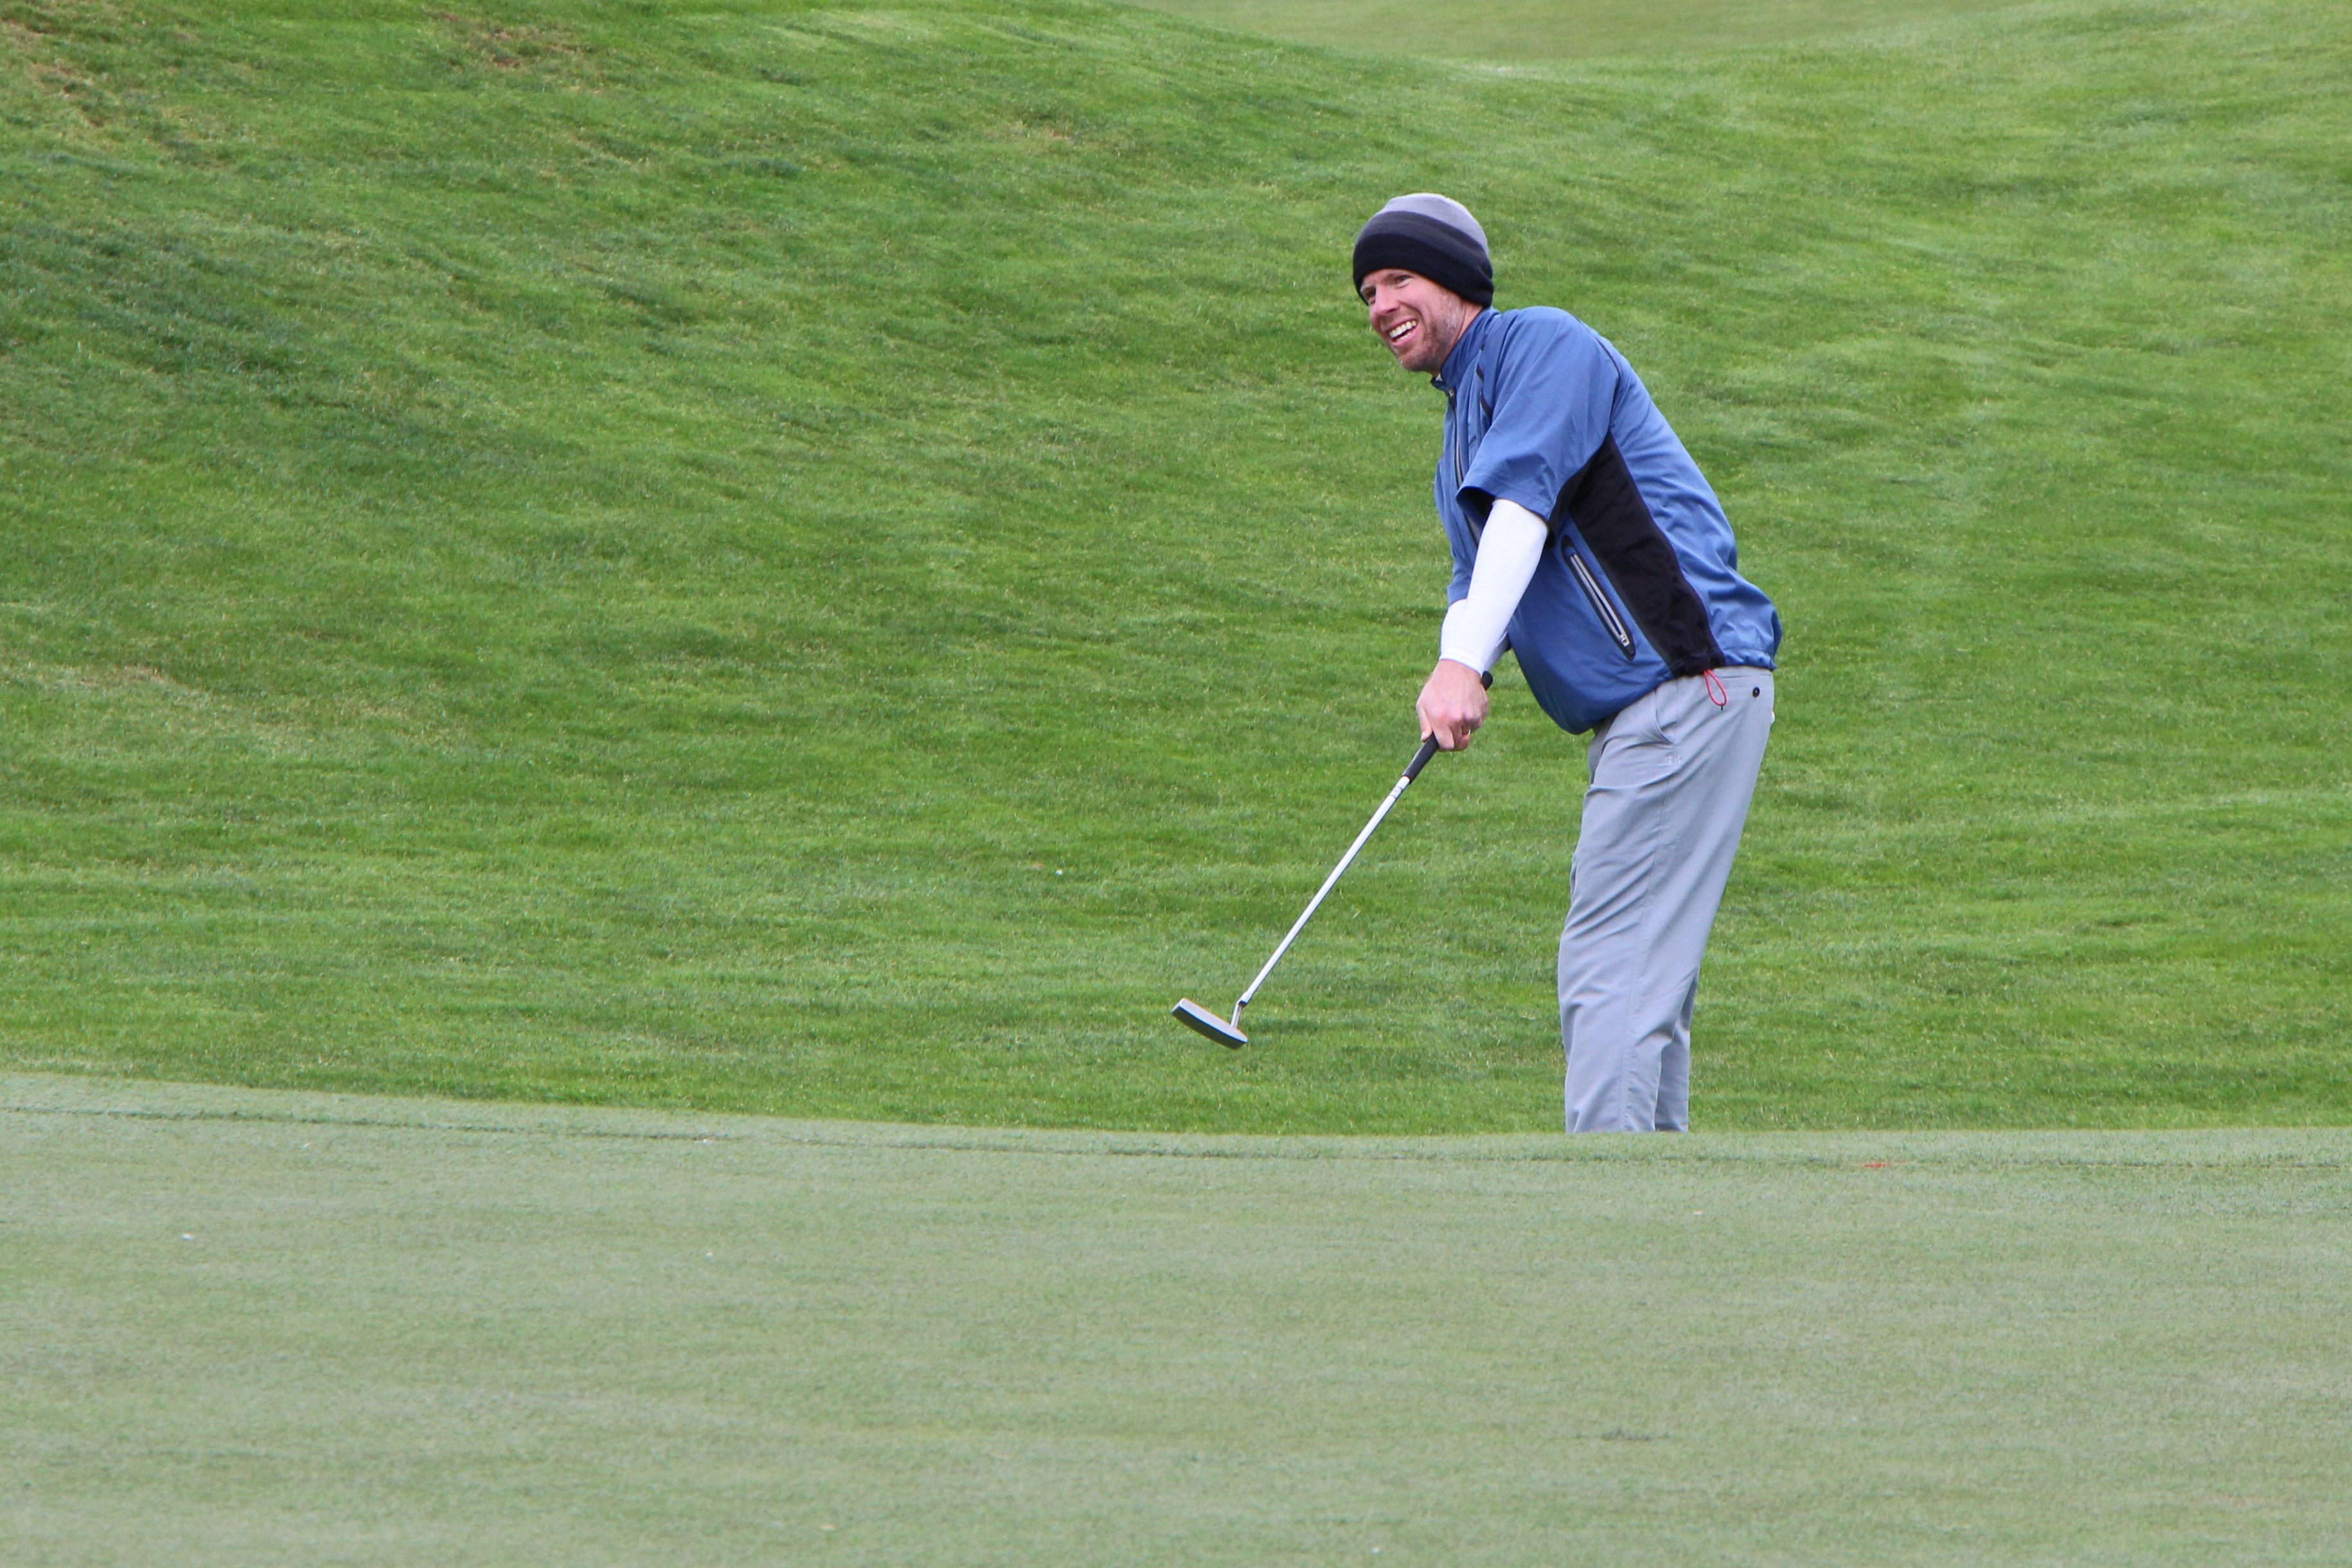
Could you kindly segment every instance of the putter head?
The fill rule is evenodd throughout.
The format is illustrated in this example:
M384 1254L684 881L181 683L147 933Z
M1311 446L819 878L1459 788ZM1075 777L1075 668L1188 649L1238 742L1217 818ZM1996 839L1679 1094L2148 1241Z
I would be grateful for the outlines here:
M1213 1014L1186 997L1171 1009L1173 1016L1203 1036L1234 1049L1239 1049L1247 1044L1247 1037L1236 1026Z

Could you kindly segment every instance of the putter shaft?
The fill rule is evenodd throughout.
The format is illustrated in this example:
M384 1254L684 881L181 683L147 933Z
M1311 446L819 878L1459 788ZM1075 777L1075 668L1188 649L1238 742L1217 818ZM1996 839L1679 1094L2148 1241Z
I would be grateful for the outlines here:
M1240 1024L1244 1011L1370 837L1439 748L1435 736L1425 736L1405 770L1233 1007L1230 1020L1219 1018L1186 997L1171 1010L1175 1016L1198 1032L1236 1050L1248 1042ZM1492 674L1481 674L1481 685L1492 687Z
M1389 812L1438 749L1435 737L1425 737L1412 762L1321 885L1267 961L1238 999L1230 1018L1238 1029L1243 1011Z

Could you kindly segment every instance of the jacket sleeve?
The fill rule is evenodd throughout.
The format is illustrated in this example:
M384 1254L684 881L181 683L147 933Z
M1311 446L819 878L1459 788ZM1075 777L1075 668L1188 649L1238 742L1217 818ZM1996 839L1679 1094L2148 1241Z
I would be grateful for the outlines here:
M1615 362L1593 331L1562 311L1514 311L1486 379L1465 392L1491 402L1491 421L1458 487L1462 505L1474 516L1482 516L1496 500L1508 500L1557 527L1561 521L1552 515L1563 489L1594 457L1609 431L1618 378Z

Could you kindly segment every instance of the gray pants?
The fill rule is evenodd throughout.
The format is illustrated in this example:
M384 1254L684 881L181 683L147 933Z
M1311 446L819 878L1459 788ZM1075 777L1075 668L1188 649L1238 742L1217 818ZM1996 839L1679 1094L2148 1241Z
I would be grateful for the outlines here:
M1744 826L1773 718L1774 687L1770 670L1738 667L1667 682L1625 708L1596 731L1589 745L1591 777L1571 868L1570 906L1559 949L1559 988L1566 1069L1566 1121L1569 1131L1685 1131L1688 1114L1690 1028L1700 963Z

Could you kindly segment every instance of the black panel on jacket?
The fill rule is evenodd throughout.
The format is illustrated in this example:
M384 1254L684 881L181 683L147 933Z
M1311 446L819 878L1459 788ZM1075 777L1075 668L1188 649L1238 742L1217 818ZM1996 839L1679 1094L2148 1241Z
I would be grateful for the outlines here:
M1672 546L1657 525L1633 479L1612 436L1607 437L1591 460L1565 485L1553 516L1572 521L1612 580L1621 600L1675 678L1689 677L1723 666L1725 659L1712 634L1704 602L1684 575Z

